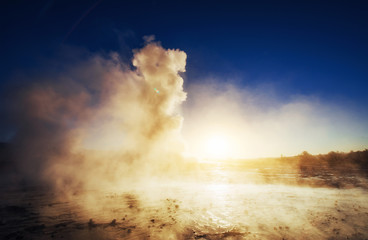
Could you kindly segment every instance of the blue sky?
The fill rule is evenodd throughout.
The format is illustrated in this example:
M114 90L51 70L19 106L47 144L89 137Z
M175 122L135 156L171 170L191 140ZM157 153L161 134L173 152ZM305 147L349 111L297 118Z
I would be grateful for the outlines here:
M1 50L2 54L1 75L2 80L20 69L32 68L36 65L42 63L41 59L54 57L62 45L80 46L91 51L117 51L129 58L132 49L141 47L143 35L154 34L164 47L182 49L188 54L187 71L187 81L192 81L210 74L227 78L239 78L242 85L256 85L262 82L272 82L278 85L288 93L318 94L327 98L341 98L365 105L368 100L366 92L368 71L368 19L367 14L368 6L362 1L297 1L226 1L93 1L52 1L3 1L1 19L2 25Z
M185 77L185 87L200 83L205 79L213 79L221 85L229 81L241 88L248 89L259 89L261 85L273 89L278 100L286 103L297 96L315 97L328 104L339 105L349 110L352 118L359 118L359 124L363 125L367 115L368 93L368 4L363 1L196 1L119 1L103 0L67 1L55 0L33 1L8 1L1 2L1 36L0 41L1 53L0 76L1 86L15 80L20 73L24 74L47 71L49 60L59 58L61 53L66 46L102 54L106 54L112 51L118 52L127 62L132 56L132 50L143 46L143 36L152 35L166 48L179 48L188 54Z

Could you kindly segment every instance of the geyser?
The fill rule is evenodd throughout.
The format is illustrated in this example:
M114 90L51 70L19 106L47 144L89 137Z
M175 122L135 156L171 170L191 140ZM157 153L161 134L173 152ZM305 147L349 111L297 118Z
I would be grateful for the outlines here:
M185 71L186 55L183 51L163 49L160 44L151 42L146 44L142 49L135 50L132 62L135 70L119 60L117 53L111 53L107 58L97 54L85 60L81 60L59 67L63 70L28 77L26 85L13 91L12 104L8 112L15 124L16 133L12 141L15 151L15 159L25 182L36 181L54 186L61 191L74 191L103 187L118 187L125 177L138 178L150 175L159 175L164 170L168 175L174 166L178 167L182 161L181 155L184 148L180 133L182 118L178 112L178 107L186 98L186 94L183 90L183 80L178 73Z

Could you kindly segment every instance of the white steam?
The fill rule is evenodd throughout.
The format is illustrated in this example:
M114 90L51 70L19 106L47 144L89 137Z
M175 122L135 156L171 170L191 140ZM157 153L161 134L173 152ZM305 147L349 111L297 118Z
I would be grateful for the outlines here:
M177 73L185 71L186 54L178 50L166 50L156 43L149 43L143 48L134 52L133 64L136 69L132 70L121 62L115 53L106 58L97 55L85 61L81 61L67 68L60 74L53 73L47 76L33 76L31 85L17 91L11 113L17 125L17 133L13 141L17 150L16 159L25 179L38 180L58 187L58 189L75 191L103 186L117 187L128 177L133 178L153 174L158 175L169 169L175 171L182 161L183 144L180 133L182 118L177 112L177 108L186 98L186 94L183 90L183 80Z

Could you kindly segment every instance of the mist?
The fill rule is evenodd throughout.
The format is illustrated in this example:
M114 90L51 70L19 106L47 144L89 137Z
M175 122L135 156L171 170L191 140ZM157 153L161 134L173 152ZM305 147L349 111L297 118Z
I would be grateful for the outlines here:
M189 94L188 101L184 103L183 112L185 120L182 132L184 137L187 141L187 150L193 154L203 158L209 157L203 151L206 140L215 134L227 139L229 151L228 157L235 159L246 158L289 156L294 156L306 151L316 154L327 153L331 151L342 151L361 150L365 148L368 142L363 140L368 138L365 133L368 129L365 118L351 108L348 104L344 105L330 102L317 96L297 95L286 97L282 95L282 91L278 90L275 85L262 85L250 87L240 86L233 81L222 81L218 79L206 79L201 82L188 84L187 90Z

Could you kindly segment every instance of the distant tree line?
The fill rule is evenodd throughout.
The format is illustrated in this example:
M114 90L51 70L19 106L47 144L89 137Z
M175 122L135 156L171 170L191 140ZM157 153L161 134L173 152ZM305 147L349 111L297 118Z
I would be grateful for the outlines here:
M312 170L327 168L339 170L344 171L356 170L360 170L368 173L368 149L361 151L352 151L348 153L338 152L331 151L327 154L312 155L305 151L298 156L299 160L299 165L301 170Z

